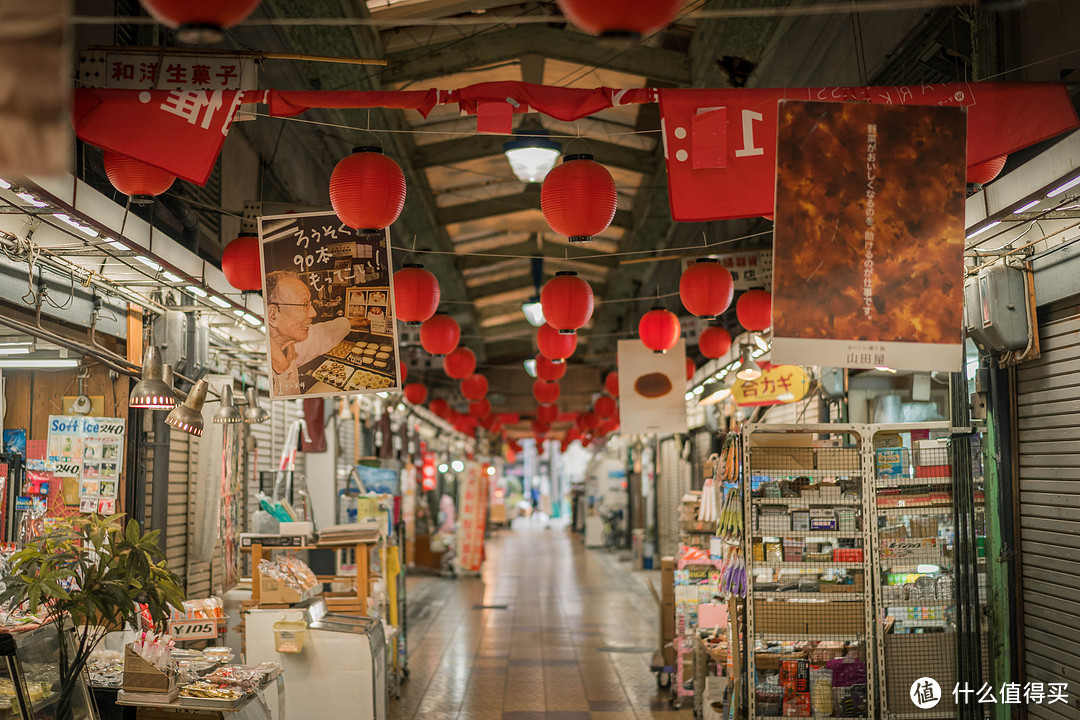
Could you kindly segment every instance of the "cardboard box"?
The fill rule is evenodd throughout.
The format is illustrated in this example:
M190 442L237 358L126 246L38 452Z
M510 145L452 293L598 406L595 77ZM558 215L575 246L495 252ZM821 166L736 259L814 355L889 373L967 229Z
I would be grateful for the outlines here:
M915 465L925 465L929 466L942 465L946 465L950 464L949 445L947 438L932 440L920 440L915 442L913 454Z
M880 675L886 684L887 701L890 711L915 716L924 715L932 718L955 716L956 708L951 690L956 684L956 644L955 635L951 633L928 633L924 634L888 634L884 636L885 669ZM909 694L913 683L921 677L930 677L937 681L942 690L940 703L932 709L921 711L912 704Z
M127 692L146 693L170 693L176 686L176 674L163 672L145 660L128 645L124 651L124 661L122 681L122 689Z
M861 635L865 633L862 602L796 602L781 600L772 600L757 603L755 610L755 632L774 634L807 635L813 634L824 635Z
M260 595L259 602L265 604L295 604L311 598L318 594L318 584L310 590L302 592L297 591L287 585L283 582L259 572L260 588Z

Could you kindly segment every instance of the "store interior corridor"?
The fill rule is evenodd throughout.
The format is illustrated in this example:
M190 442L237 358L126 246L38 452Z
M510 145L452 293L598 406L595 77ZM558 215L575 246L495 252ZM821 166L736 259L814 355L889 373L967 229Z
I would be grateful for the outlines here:
M409 577L410 677L403 685L400 699L391 701L391 720L622 720L692 718L692 709L674 710L648 667L657 643L657 608L646 582L651 575L657 584L660 572L631 572L629 560L602 550L588 550L556 521L520 519L488 540L482 576L452 579L420 576Z

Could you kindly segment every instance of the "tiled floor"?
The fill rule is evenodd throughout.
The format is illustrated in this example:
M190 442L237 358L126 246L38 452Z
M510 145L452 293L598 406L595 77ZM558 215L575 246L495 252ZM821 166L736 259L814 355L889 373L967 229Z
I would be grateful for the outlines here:
M674 712L648 666L658 641L657 610L644 579L650 574L630 572L629 564L602 550L584 550L577 536L539 524L520 524L489 539L482 577L451 579L412 576L408 582L410 677L403 686L400 699L391 702L391 720L682 720L693 716L688 707Z

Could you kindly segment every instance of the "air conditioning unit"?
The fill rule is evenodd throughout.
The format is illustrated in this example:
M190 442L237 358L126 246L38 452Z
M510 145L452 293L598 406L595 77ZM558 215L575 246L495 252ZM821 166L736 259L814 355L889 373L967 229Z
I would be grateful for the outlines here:
M206 373L209 361L209 325L206 319L199 316L195 313L186 313L176 310L169 310L158 316L153 325L154 344L160 346L163 363L172 365L175 371L192 380L197 380Z
M996 354L1026 349L1029 343L1030 319L1027 289L1023 270L1002 261L981 269L978 274L967 278L964 287L964 316L966 333L985 352Z

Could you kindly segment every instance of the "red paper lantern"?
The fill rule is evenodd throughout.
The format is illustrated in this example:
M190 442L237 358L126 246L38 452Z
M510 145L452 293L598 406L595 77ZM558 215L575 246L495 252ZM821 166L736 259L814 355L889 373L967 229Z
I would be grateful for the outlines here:
M576 330L587 324L593 313L594 305L594 296L590 285L573 271L560 271L544 285L540 295L543 312L547 324L558 330L562 334L574 334Z
M740 324L748 331L755 332L767 330L771 324L771 293L760 289L754 289L746 292L741 295L736 305L736 313Z
M484 376L474 373L467 378L461 381L460 386L461 392L464 397L469 400L476 401L483 399L488 391L488 380Z
M441 292L439 284L435 276L418 264L405 264L402 269L396 272L393 277L394 297L394 309L396 318L410 325L419 325L433 316L439 304Z
M536 418L542 422L549 424L556 421L559 413L557 405L553 404L541 404L537 406L536 414Z
M487 419L491 412L492 408L490 401L485 398L470 403L469 408L469 414L476 418ZM490 420L494 420L493 416Z
M545 324L538 329L537 338L538 349L543 356L556 363L564 360L573 354L577 345L577 335L563 335L549 325Z
M530 422L531 431L537 436L538 443L543 441L538 437L544 435L550 430L550 426L535 419Z
M594 410L597 415L602 418L609 418L615 413L617 408L615 400L610 395L600 395L594 403Z
M435 414L440 417L446 418L450 411L449 403L444 398L434 398L429 404L429 409Z
M154 197L162 194L167 191L175 180L175 176L162 169L114 151L104 150L104 168L110 183L120 192L130 197L132 204L144 205L152 202Z
M464 380L474 373L476 366L476 357L472 350L466 347L458 347L443 358L443 366L446 373L451 379Z
M990 182L998 176L1005 166L1008 156L1004 155L992 158L967 168L967 182L982 185Z
M538 353L535 357L536 365L536 375L538 379L549 381L557 381L563 378L566 374L567 366L566 362L554 363L543 355Z
M692 379L696 371L697 367L695 363L692 358L688 357L686 359L686 380L689 381Z
M614 398L619 398L619 386L618 371L612 371L607 374L604 381L607 392Z
M408 373L408 369L403 361L399 361L399 366L400 382L404 382L407 378Z
M700 333L698 347L701 352L706 358L713 359L717 359L726 356L731 347L732 341L730 334L725 328L718 326L708 326Z
M720 315L728 309L732 301L734 290L733 280L730 272L713 259L703 259L688 267L681 277L679 288L681 301L688 312L698 317L714 317Z
M549 405L557 402L561 392L561 388L557 383L540 380L536 380L533 386L533 394L538 403Z
M424 403L427 398L428 392L426 386L420 383L414 382L405 385L403 391L406 400L414 405L419 405Z
M557 0L557 4L564 15L571 23L585 31L609 41L636 43L644 36L649 35L665 27L673 21L685 0Z
M225 247L222 257L222 270L228 282L237 289L247 292L261 290L263 278L261 266L258 236L252 233L241 233L238 237L233 240Z
M677 345L681 332L681 324L677 317L672 313L661 307L655 307L642 316L639 322L639 335L644 345L656 353L663 353Z
M601 165L595 162L589 154L567 155L561 164L549 172L541 187L541 209L550 227L556 232L567 237L571 242L578 243L589 241L592 237L604 231L613 220L617 206L617 190L611 174Z
M382 154L381 147L355 147L352 154L337 163L330 180L330 198L333 209L344 224L363 232L372 233L387 227L397 219L403 208L406 195L405 177L396 162Z
M424 350L433 355L439 356L448 354L457 347L460 337L460 328L456 320L444 313L437 313L422 323L420 330L420 341Z
M595 413L588 411L580 412L575 420L575 424L583 433L593 429L599 425L599 420Z
M223 37L223 30L242 22L254 11L261 0L139 0L147 12L159 22L177 30L177 40L187 44L207 44L219 42Z

